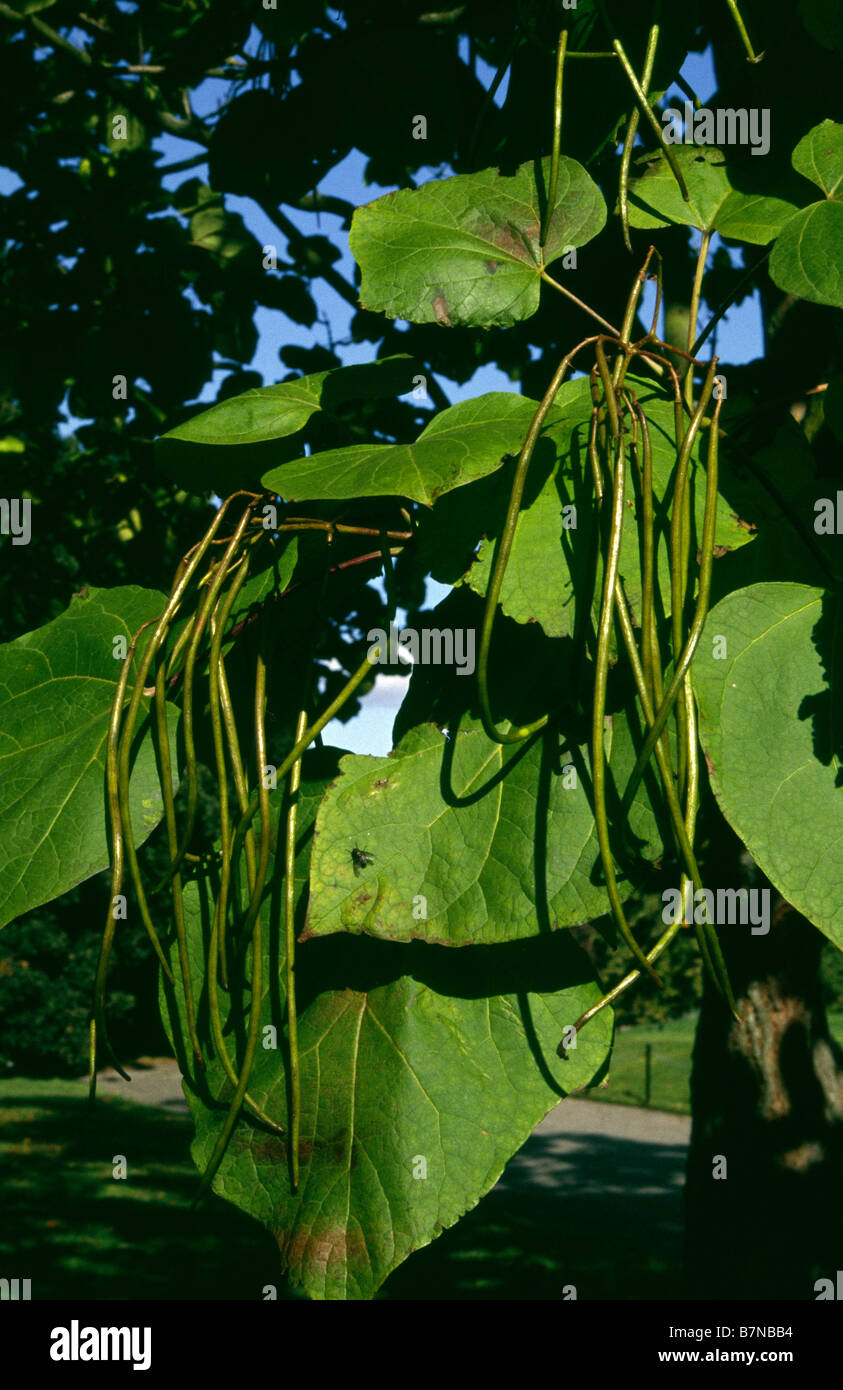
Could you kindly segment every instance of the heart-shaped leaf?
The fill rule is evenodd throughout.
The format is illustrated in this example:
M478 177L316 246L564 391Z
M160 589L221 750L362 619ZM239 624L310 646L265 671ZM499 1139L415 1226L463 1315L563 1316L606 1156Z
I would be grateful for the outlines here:
M563 1062L555 1053L565 1029L600 997L585 955L564 934L496 947L456 951L418 944L400 946L342 936L298 946L296 962L301 1099L299 1192L292 1191L289 1169L288 1051L282 1027L285 1016L283 934L278 922L281 883L267 892L261 1035L249 1086L251 1096L286 1132L275 1135L242 1115L214 1181L213 1190L260 1221L277 1239L283 1267L315 1299L368 1299L411 1252L428 1244L478 1203L538 1122L564 1095L589 1085L604 1069L612 1034L611 1010L606 1009L589 1023ZM203 1035L207 1066L201 1079L187 1078L185 1087L197 1130L192 1152L199 1169L205 1169L220 1133L232 1089ZM203 998L210 899L205 879L185 885L189 961L196 998ZM328 778L319 774L334 749L305 759L299 814L297 889L304 898L313 817ZM222 992L223 1026L235 1059L250 995L237 974L230 993ZM183 1007L177 995L162 993L162 1015L182 1057Z
M843 307L843 202L827 201L812 204L789 220L774 246L769 267L771 279L785 292L809 301L834 307Z
M794 169L819 187L826 198L843 200L843 125L826 119L801 139L793 151L792 162Z
M0 647L0 925L55 898L107 866L109 860L103 788L108 721L122 662L115 657L115 638L122 637L128 645L140 625L161 614L166 604L165 594L135 587L118 587L75 596L66 612L49 624ZM154 750L144 717L139 723L139 744L133 767L130 796L135 843L141 844L161 819L163 806ZM168 707L173 766L178 710ZM151 627L138 640L138 658L151 634Z
M646 229L675 225L688 225L709 233L716 231L725 237L762 245L776 237L795 209L793 204L776 197L741 191L731 186L724 152L714 147L676 145L672 148L689 192L689 201L685 201L667 161L662 152L644 162L643 171L629 182L629 218L631 227Z
M415 364L410 355L400 354L380 360L316 373L268 387L253 388L188 418L156 441L156 456L161 466L184 487L200 493L215 491L224 497L241 487L259 490L261 474L284 458L295 457L301 446L288 442L302 430L312 415L321 410L331 411L354 399L399 396L412 389Z
M493 392L458 403L438 413L413 444L355 445L324 451L270 470L262 477L262 486L290 501L339 499L397 494L430 506L439 496L496 470L506 455L519 450L538 403L512 392Z
M773 249L769 267L771 279L785 292L809 301L834 307L843 307L843 126L827 119L809 132L795 148L792 158L794 168L821 188L826 200L813 203L795 214L786 223Z
M841 611L838 598L801 584L761 583L728 594L710 612L692 671L701 714L701 736L709 762L713 789L724 815L781 895L843 950L843 882L839 849L843 834L843 793L840 765L843 748L840 732Z
M560 159L557 193L544 247L539 246L542 211L549 181L550 160L543 160L541 193L533 164L525 164L512 176L504 176L493 169L430 182L417 189L397 191L356 210L348 243L362 271L361 302L365 308L415 322L473 326L510 325L532 315L538 307L541 272L567 248L580 247L597 235L606 221L606 206L599 189L582 166L570 158Z
M305 936L317 936L339 931L360 932L396 941L422 940L454 946L495 944L578 923L608 911L608 899L597 864L599 851L593 822L587 752L549 735L517 750L490 740L480 728L465 723L464 730L449 739L429 723L412 729L387 759L348 755L321 805L317 819L311 868L312 886ZM611 776L623 788L636 757L624 715L616 713L608 729ZM652 859L661 851L651 814L640 796L631 821ZM365 863L357 862L352 850L361 850ZM628 896L633 886L626 880L621 889Z

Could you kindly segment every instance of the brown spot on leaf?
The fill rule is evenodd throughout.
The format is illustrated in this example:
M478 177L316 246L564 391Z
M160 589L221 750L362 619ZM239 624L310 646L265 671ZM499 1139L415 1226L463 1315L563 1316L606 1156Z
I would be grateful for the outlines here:
M531 244L538 239L540 230L538 225L527 227L521 229L505 223L496 228L489 240L510 256L523 261L533 261Z
M261 1132L260 1135L253 1133L246 1144L241 1147L247 1148L252 1158L257 1162L269 1162L273 1163L286 1161L288 1152L286 1138L278 1135Z
M371 1258L366 1235L356 1222L352 1227L318 1219L286 1231L275 1232L281 1257L286 1267L296 1271L304 1264L325 1270L327 1274L341 1275L342 1269L366 1269Z
M494 260L485 260L483 263L484 267L488 274L493 275L496 273L499 263Z
M436 321L444 326L452 326L446 299L440 290L437 292L432 301L432 305Z

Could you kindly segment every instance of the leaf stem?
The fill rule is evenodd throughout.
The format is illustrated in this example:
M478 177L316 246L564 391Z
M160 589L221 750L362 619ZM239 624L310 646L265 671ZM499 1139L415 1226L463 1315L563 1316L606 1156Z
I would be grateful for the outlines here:
M734 19L749 61L753 63L759 62L765 55L755 53L744 22L736 0L726 0Z
M616 328L584 302L549 275L543 268L540 272L541 278L579 307L585 313L597 322L612 335L616 337L618 332Z

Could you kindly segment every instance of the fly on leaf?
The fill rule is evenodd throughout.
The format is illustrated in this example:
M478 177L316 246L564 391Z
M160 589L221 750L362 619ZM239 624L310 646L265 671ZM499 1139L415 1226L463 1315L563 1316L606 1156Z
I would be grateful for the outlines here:
M373 862L374 856L367 852L355 846L351 851L351 855L355 876L359 876L361 870Z

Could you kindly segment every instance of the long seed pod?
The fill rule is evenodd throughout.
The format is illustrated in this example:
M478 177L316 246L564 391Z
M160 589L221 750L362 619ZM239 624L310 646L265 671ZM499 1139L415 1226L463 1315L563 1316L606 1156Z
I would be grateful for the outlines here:
M373 665L380 658L380 647L376 644L367 654L364 660L332 702L298 740L277 771L277 781L286 776L293 764L322 730L335 716L370 672ZM259 805L258 793L254 793L238 823L233 843L232 856L236 857Z
M578 1033L589 1021L606 1007L610 1005L640 977L641 971L634 968L616 985L580 1016L571 1029L573 1036L566 1036L557 1048L557 1055L566 1060L570 1049L575 1046ZM679 917L675 923L670 924L646 957L652 975L652 965L663 953L684 925Z
M642 567L642 600L641 619L642 641L642 663L646 689L652 698L660 698L655 696L656 684L661 675L661 669L655 613L655 596L654 515L652 473L652 452L648 421L637 401L633 401L632 408L638 421L641 434L640 463L640 479L642 506L640 531Z
M252 966L250 981L251 998L247 1036L240 1076L223 1127L201 1181L193 1205L198 1204L210 1186L224 1156L245 1099L259 1034L262 997L262 935L259 911L255 917L251 942ZM209 981L214 972L212 968L209 972ZM277 1130L278 1126L269 1121L273 1128Z
M695 651L706 615L711 574L717 499L716 489L712 491L710 475L707 482L703 546L698 597L694 619L686 641L675 663L673 676L637 760L623 799L624 811L628 810L657 740L660 736L674 705ZM691 448L710 396L717 359L713 359L707 380L685 437L677 465L674 489L674 513L677 506L677 490L684 485ZM673 585L672 606L677 600L676 595L681 595L680 580L672 577ZM688 727L684 724L680 727L686 732Z
M269 790L263 774L267 759L265 721L266 699L266 656L262 645L257 657L254 707L258 797L261 821L261 839L258 871L247 914L246 931L251 937L250 1007L246 1039L240 1075L224 1124L202 1178L194 1203L198 1203L209 1188L224 1156L244 1101L254 1061L260 1027L263 985L262 935L260 906L269 854L270 826ZM208 974L209 983L216 974L216 957L212 949Z
M112 706L107 747L107 796L113 833L117 829L117 838L112 840L112 887L116 896L122 885L126 859L137 895L142 919L165 976L174 984L171 970L148 911L134 847L129 797L130 754L148 672L193 576L225 517L230 499L226 499L218 509L204 535L180 562L164 610L144 651L121 730L121 714L128 684L128 675L133 651L128 654ZM89 1032L90 1097L95 1095L97 1034L104 1038L114 1060L105 1032L104 1005L105 983L114 931L114 923L109 910L95 984L94 1012ZM120 1068L121 1075L130 1080L126 1073Z
M624 810L628 810L655 745L666 723L685 675L693 659L707 612L713 556L717 498L716 484L717 474L716 459L717 443L715 430L714 455L714 468L709 467L706 488L706 500L698 593L694 617L689 633L675 667L671 680L637 760L623 799ZM705 395L700 404L705 405ZM699 405L695 414L701 412Z
M168 845L171 856L175 853L177 843L175 805L172 790L172 774L169 747L165 693L165 664L162 660L158 667L155 685L155 705L162 789ZM188 957L182 892L181 875L175 874L172 883L173 914L188 1033L194 1056L198 1065L204 1068L204 1061L196 1030L195 1011Z
M255 878L251 888L250 903L243 926L243 940L248 941L258 916L260 903L266 882L269 861L271 832L270 820L269 789L266 782L267 759L265 726L266 684L268 658L265 648L266 637L268 633L267 613L264 609L261 647L257 654L254 704L255 738L257 762L257 794L260 817L259 849Z
M198 788L193 721L193 699L195 666L199 646L210 616L235 556L241 545L244 532L252 514L252 502L242 514L222 558L215 568L206 595L197 611L193 624L184 664L182 699L182 735L184 743L187 795L187 806L182 836L166 875L155 891L160 891L176 872L186 853L193 834L198 797Z
M619 206L624 243L628 251L633 252L629 232L628 184L630 164L639 122L639 109L634 107L630 117L622 154L619 189ZM658 26L652 26L649 34L644 67L641 80L641 89L646 99L648 95L658 41L659 31Z
M606 768L604 742L604 724L612 618L621 544L625 486L625 443L620 427L613 430L614 471L612 516L607 555L604 568L603 598L599 624L595 669L592 726L592 776L595 824L608 895L614 919L620 933L634 957L660 986L661 981L644 955L627 924L618 889L610 843L606 803L605 780ZM612 403L607 405L617 427L617 406L612 393Z
M486 593L477 666L477 691L483 725L488 737L502 744L519 742L546 725L550 716L546 715L526 726L503 731L497 728L491 709L488 688L488 661L495 616L503 580L515 535L524 488L530 463L542 426L575 356L582 348L597 340L593 336L578 344L560 363L532 420L516 466L507 512Z
M108 908L95 981L93 1010L89 1025L89 1100L94 1101L96 1090L96 1056L98 1035L117 1071L126 1080L132 1079L119 1063L108 1039L105 1018L105 987L116 922L113 913L114 899L121 894L124 866L123 824L120 809L118 785L118 743L120 724L130 672L140 634L156 620L151 620L141 626L134 635L121 668L110 715L106 749L106 790L111 836L111 883ZM162 952L165 967L169 974L169 967Z
M620 40L613 38L612 45L623 67L640 107L642 113L650 125L678 185L684 201L689 201L689 193L673 149L666 141L663 129L649 104L647 96L639 82ZM658 26L652 26L656 31L655 41L651 32L651 41L656 42L658 37Z
M239 568L216 614L211 616L211 646L209 660L209 700L219 800L221 845L220 883L218 891L219 925L218 963L223 985L227 989L227 972L225 943L230 871L231 830L228 795L228 779L225 755L220 686L221 651L226 625L234 603L248 575L250 555L246 552Z
M546 208L543 217L540 238L540 246L544 247L557 193L561 141L563 74L568 38L568 29L562 29L558 42L554 94L554 122L550 174Z
M239 809L241 816L246 812L249 805L249 793L248 782L241 753L233 705L228 684L224 657L220 651L216 672L219 684L220 704L228 751ZM253 833L249 829L240 844L244 846L247 865L247 880L251 895L256 869L256 853ZM231 873L235 868L232 849Z
M664 739L656 742L655 752L661 780L676 837L689 875L697 888L702 886L690 838L683 818ZM645 718L651 728L654 722L654 712L641 663L635 643L633 628L627 605L619 584L616 586L615 599L618 618Z
M225 626L236 598L246 578L249 557L247 553L217 615L211 617L212 647L210 660L211 714L219 783L223 851L220 869L220 885L217 893L208 953L207 985L209 1022L218 1060L237 1091L241 1080L230 1058L224 1036L219 1000L218 967L225 981L225 923L229 902L231 829L228 814L227 778L220 713L222 707L238 793L245 804L247 797L236 729L221 654L221 647ZM243 1090L243 1104L255 1117L276 1133L283 1134L284 1130L257 1103L247 1090ZM255 875L250 873L250 899L254 892Z
M292 1189L297 1192L299 1184L299 1155L301 1112L301 1101L295 973L296 934L295 929L295 860L299 789L301 776L301 757L290 768L289 792L289 806L287 816L284 869L285 879L285 971L289 1058L290 1123L289 1151ZM299 715L295 737L297 744L302 738L306 728L306 710L302 709Z
M219 509L205 535L180 565L165 609L146 648L140 665L124 722L118 752L118 792L126 855L143 922L165 972L172 976L150 916L134 847L128 791L129 787L131 749L141 703L144 697L147 676L153 660L165 639L171 621L179 607L189 584L223 519L230 498Z

